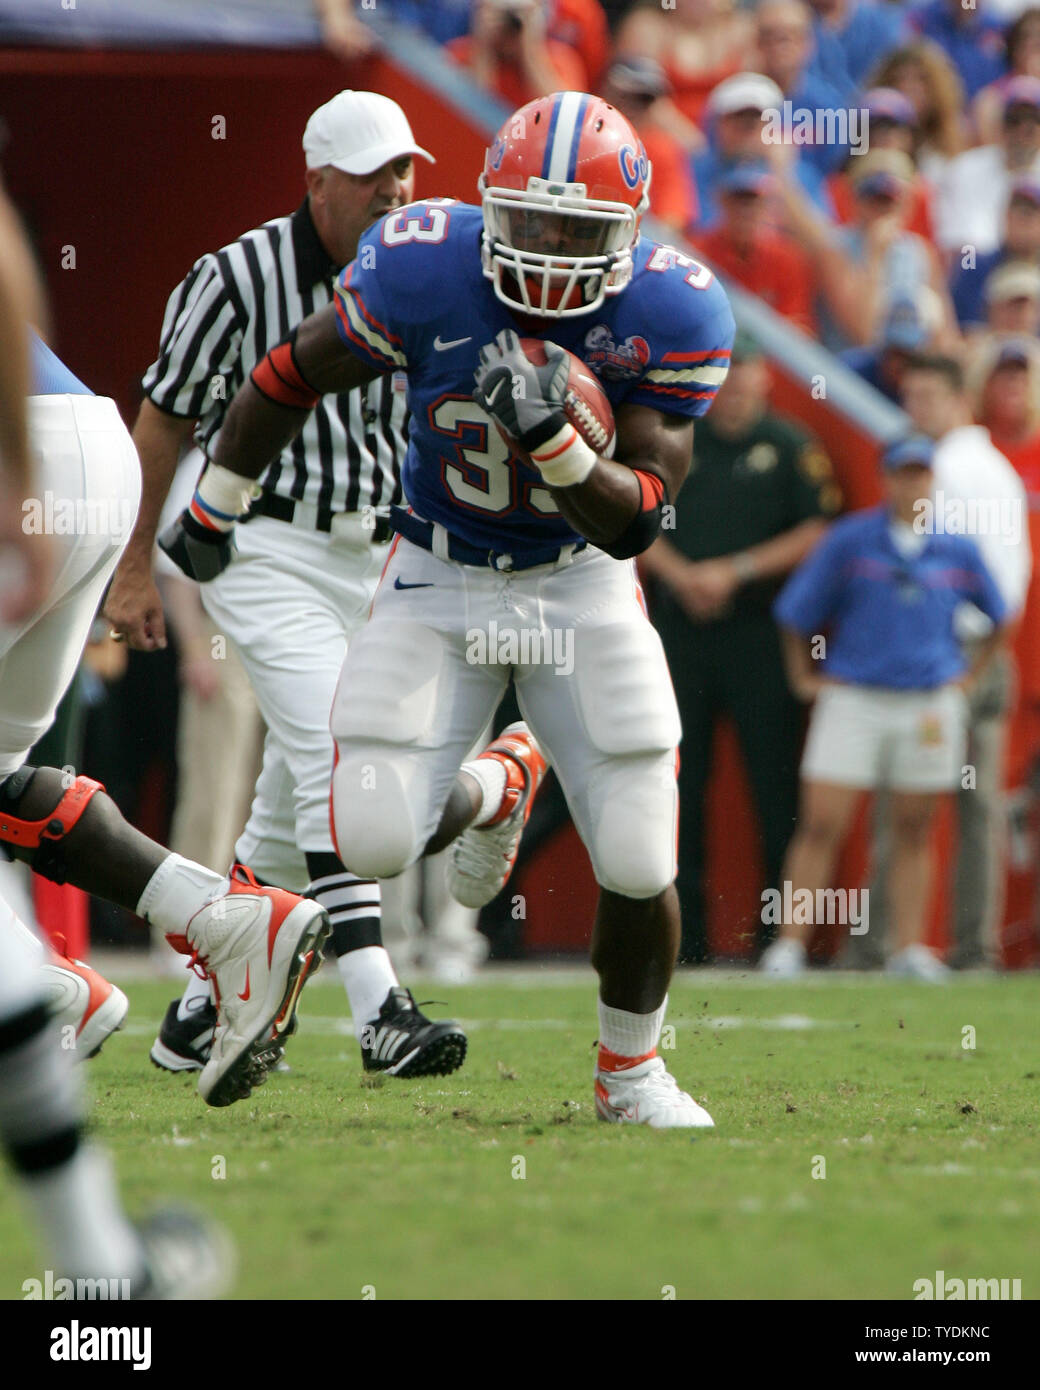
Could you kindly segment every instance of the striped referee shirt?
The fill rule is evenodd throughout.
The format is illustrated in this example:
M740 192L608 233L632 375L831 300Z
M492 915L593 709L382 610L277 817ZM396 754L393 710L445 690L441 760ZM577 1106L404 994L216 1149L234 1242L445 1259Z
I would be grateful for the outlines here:
M159 356L144 376L141 386L152 403L166 414L197 420L196 443L212 458L228 406L256 364L300 322L332 301L334 280L339 271L320 241L306 200L292 216L272 220L212 254L202 256L169 298L163 322ZM323 396L297 437L268 468L260 480L265 491L318 506L318 528L327 529L332 514L374 507L382 511L401 500L400 467L406 448L406 379L396 372L349 392Z

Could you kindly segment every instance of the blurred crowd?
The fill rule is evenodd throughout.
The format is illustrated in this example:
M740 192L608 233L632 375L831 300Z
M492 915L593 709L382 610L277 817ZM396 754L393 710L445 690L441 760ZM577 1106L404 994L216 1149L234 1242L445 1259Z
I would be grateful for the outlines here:
M818 341L885 396L906 409L922 446L879 474L886 516L941 487L947 497L1017 508L1018 525L979 539L979 559L1001 596L1003 621L963 618L969 597L946 595L948 612L919 620L918 644L953 642L967 673L953 681L967 699L947 732L971 773L970 786L938 780L957 792L947 961L960 968L1002 963L1007 786L1027 784L1040 747L1040 582L1031 565L1040 534L1040 10L1014 0L899 4L873 0L671 0L602 5L593 0L460 0L435 6L380 0L385 12L426 30L477 84L512 106L565 87L595 91L617 105L637 127L652 162L651 211L729 283L737 282ZM814 802L812 768L798 767L806 721L797 698L815 699L786 665L773 600L791 575L803 571L842 500L820 441L774 411L762 351L746 339L738 344L731 377L698 433L694 469L679 501L677 525L646 558L655 618L666 641L684 716L679 874L686 960L709 959L704 873L705 807L717 718L726 713L736 725L758 821L766 882L830 883L849 822L842 806ZM940 979L943 962L923 945L934 870L930 857L936 796L927 768L914 781L917 729L938 748L946 711L910 696L880 723L909 719L910 744L878 745L843 774L828 748L815 780L845 782L849 807L864 790L886 791L875 814L871 929L854 933L843 955L850 964L889 966L915 978ZM783 920L777 949L771 923L758 923L755 946L775 973L797 973L811 934ZM851 703L830 717L841 745L861 736L872 715ZM913 681L903 662L866 676L872 690ZM898 563L904 601L908 570L928 566L912 544Z

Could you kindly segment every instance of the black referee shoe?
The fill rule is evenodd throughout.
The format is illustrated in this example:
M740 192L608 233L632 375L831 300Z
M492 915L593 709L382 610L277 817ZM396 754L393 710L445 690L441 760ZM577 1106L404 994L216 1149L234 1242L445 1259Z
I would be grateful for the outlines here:
M410 991L397 985L390 990L376 1019L364 1026L360 1040L364 1069L404 1077L450 1074L462 1065L467 1051L467 1038L460 1026L452 1021L432 1022L420 1012Z
M158 1035L150 1050L150 1059L157 1067L173 1072L201 1070L209 1058L217 1020L217 1010L211 1001L198 996L188 1018L183 1020L178 1017L179 999L169 1005Z

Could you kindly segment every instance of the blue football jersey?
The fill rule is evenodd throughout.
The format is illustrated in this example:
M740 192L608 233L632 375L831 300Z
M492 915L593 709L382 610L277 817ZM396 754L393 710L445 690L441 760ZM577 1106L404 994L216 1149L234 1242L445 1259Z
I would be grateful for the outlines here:
M556 319L515 316L497 297L481 266L482 213L478 207L448 200L429 200L391 213L362 236L355 260L343 270L336 284L337 325L344 344L363 361L380 370L406 372L411 419L402 482L414 512L474 545L504 552L580 539L559 512L537 470L511 454L492 421L472 399L479 350L505 328L555 342L584 360L597 375L614 408L626 401L693 418L705 413L727 371L735 326L726 295L710 271L669 247L641 238L636 247L631 284L589 315Z

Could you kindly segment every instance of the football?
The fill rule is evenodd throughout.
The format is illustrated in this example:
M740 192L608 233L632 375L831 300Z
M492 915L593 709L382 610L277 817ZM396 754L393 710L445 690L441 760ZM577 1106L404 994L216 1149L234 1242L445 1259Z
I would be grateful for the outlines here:
M566 416L589 446L602 456L611 457L615 444L615 424L611 404L594 372L576 355L568 352L569 368L564 407ZM545 343L537 338L521 338L520 345L528 359L535 365L542 365L546 362Z

